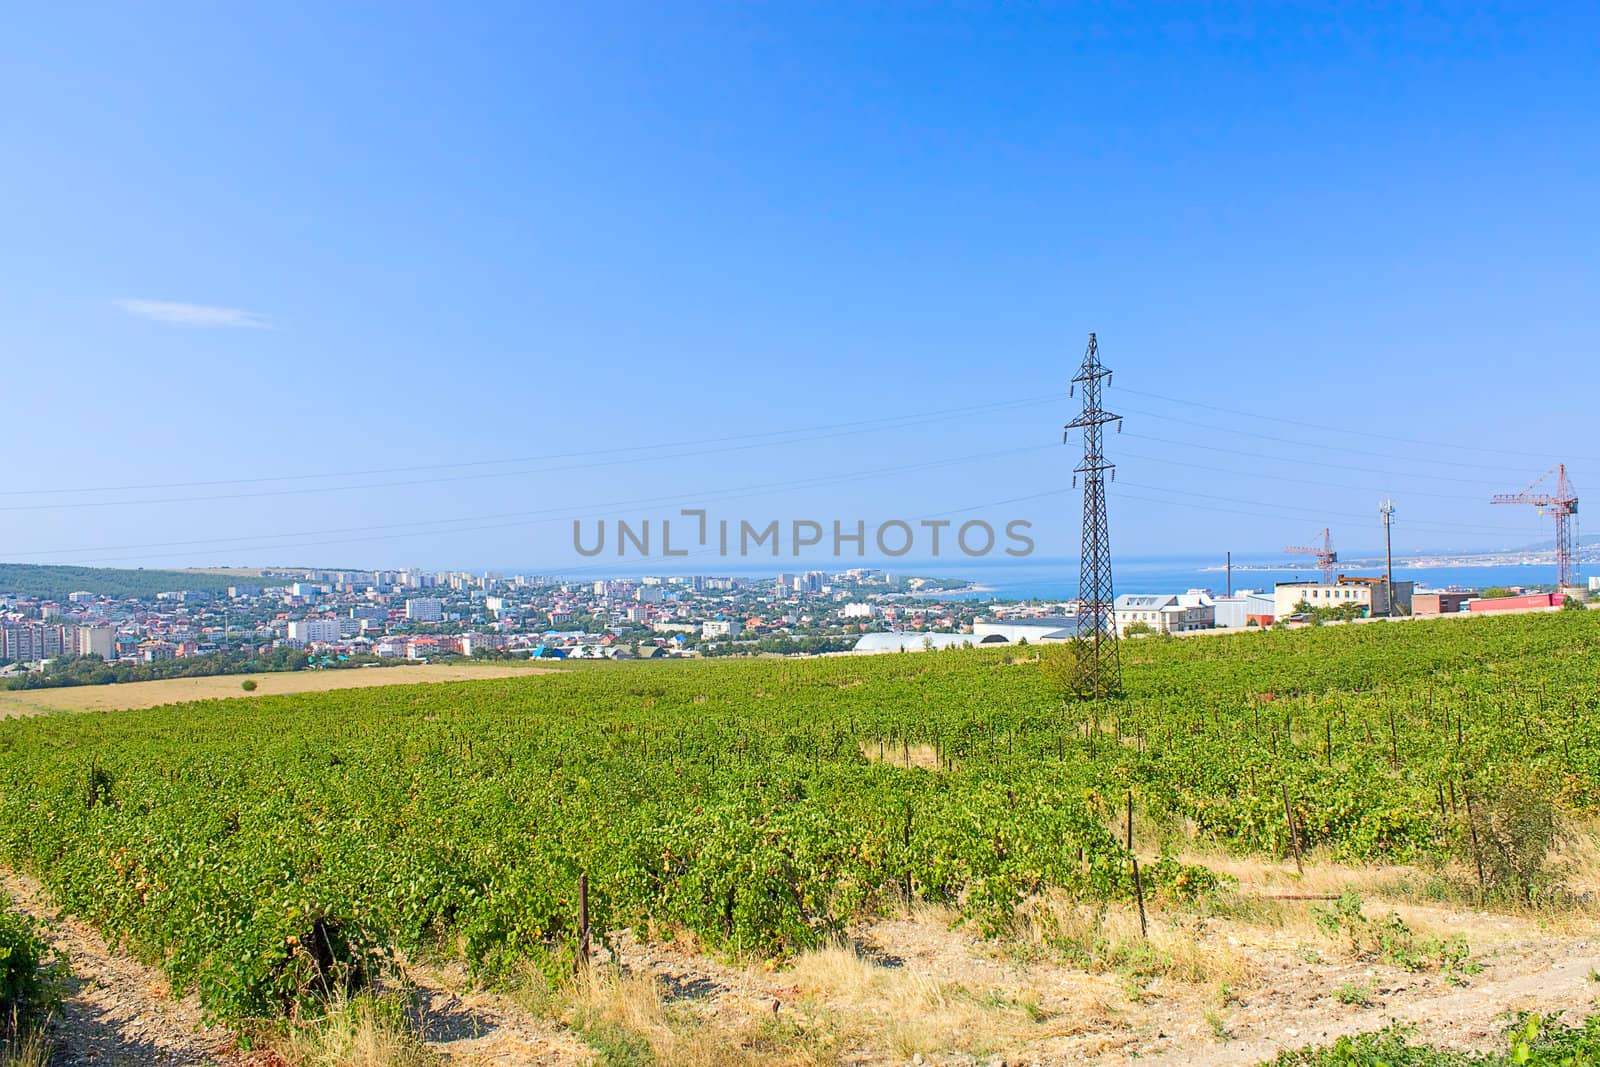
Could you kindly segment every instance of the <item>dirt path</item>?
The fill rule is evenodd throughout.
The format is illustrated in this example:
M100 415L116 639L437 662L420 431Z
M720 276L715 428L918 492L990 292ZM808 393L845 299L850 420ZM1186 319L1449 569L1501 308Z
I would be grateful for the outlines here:
M1590 975L1600 963L1600 947L1591 946L1590 953L1553 962L1532 948L1529 969L1489 980L1474 980L1468 988L1454 989L1437 981L1405 991L1413 996L1392 996L1369 1008L1354 1010L1325 1002L1274 1005L1270 1019L1253 1020L1253 1029L1270 1031L1272 1035L1198 1045L1195 1038L1174 1041L1171 1050L1139 1056L1138 1063L1158 1065L1214 1065L1261 1062L1283 1051L1309 1044L1323 1045L1343 1036L1378 1030L1395 1020L1415 1027L1420 1040L1460 1049L1482 1050L1498 1045L1509 1012L1566 1013L1573 1022L1595 1008L1599 987Z
M1040 1065L1097 1064L1231 1065L1261 1063L1282 1051L1380 1029L1397 1019L1416 1028L1418 1039L1465 1051L1501 1048L1506 1019L1517 1011L1560 1012L1577 1021L1600 1007L1600 931L1564 935L1541 928L1539 920L1421 905L1397 905L1410 922L1467 935L1481 971L1449 981L1437 971L1418 973L1371 961L1308 953L1317 936L1303 922L1265 929L1212 920L1194 930L1199 945L1230 971L1197 983L1158 978L1137 984L1114 972L1090 973L1050 957L1020 958L935 914L880 920L855 930L859 961L798 989L793 972L732 968L696 953L622 938L623 959L630 968L655 975L667 1000L694 1006L709 1024L782 1003L785 1016L811 992L823 1004L819 1015L851 1033L850 1063L910 1062L883 1039L893 1027L911 1039L932 1067L971 1067L997 1061ZM1003 1011L967 1012L966 1037L986 1031L987 1041L952 1045L949 1018L971 1002L1004 1003L1005 998L1031 998L1036 1019L1025 1021ZM1345 1004L1338 994L1343 987L1366 991L1366 1004ZM947 993L909 995L943 985Z
M184 1067L221 1064L233 1048L233 1037L226 1029L203 1026L197 998L173 998L161 973L111 950L99 935L82 922L59 914L49 903L42 886L29 876L0 870L0 884L14 899L18 908L41 922L45 938L70 966L71 976L61 1011L52 1028L55 1067L90 1065L97 1067Z
M446 966L409 965L404 968L405 977L417 998L416 1025L430 1049L449 1063L485 1067L575 1067L593 1062L593 1052L573 1035L529 1014L507 997L474 988L463 966L453 964Z
M281 1063L273 1054L235 1052L234 1035L224 1028L204 1026L197 997L174 998L160 972L110 948L91 927L54 909L43 886L30 876L0 868L0 886L15 900L17 908L39 921L44 936L72 972L62 1008L52 1025L53 1067L233 1067ZM405 982L417 995L416 1023L428 1046L447 1063L488 1067L574 1067L592 1062L593 1052L576 1037L528 1014L507 997L475 989L462 966L405 967Z
M1499 1047L1507 1015L1518 1011L1563 1012L1578 1020L1600 1006L1600 930L1576 919L1554 928L1536 918L1404 903L1393 906L1419 930L1460 932L1471 941L1477 971L1450 981L1438 972L1415 973L1368 960L1340 957L1298 913L1263 925L1155 914L1154 931L1183 928L1210 964L1207 978L1134 982L1114 972L1089 973L1050 956L1020 956L951 923L951 916L935 908L857 928L854 951L800 957L792 969L734 965L681 946L637 941L625 930L609 939L629 972L654 976L657 1023L710 1036L731 1056L763 1037L763 1026L802 1036L825 1027L836 1037L824 1059L853 1064L910 1063L915 1052L934 1067L972 1067L1002 1058L1016 1064L1257 1064L1285 1050L1382 1028L1393 1020L1413 1025L1420 1040L1469 1051ZM56 914L36 880L0 868L0 885L37 919L73 971L73 983L54 1032L57 1065L264 1067L282 1062L269 1054L240 1055L226 1029L202 1027L197 1000L172 996L159 973L113 951L86 924ZM415 997L415 1022L428 1047L446 1064L479 1067L582 1067L596 1056L580 1036L502 994L475 988L461 963L403 963L400 978ZM1345 987L1365 990L1361 1004L1338 995ZM805 1048L782 1049L798 1062Z

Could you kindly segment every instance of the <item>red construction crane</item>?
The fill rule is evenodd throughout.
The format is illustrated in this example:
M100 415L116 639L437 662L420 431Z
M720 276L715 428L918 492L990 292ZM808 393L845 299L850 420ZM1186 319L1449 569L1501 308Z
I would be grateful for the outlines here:
M1334 579L1334 570L1338 559L1337 554L1332 545L1330 529L1325 528L1322 532L1322 546L1290 546L1285 548L1285 553L1315 556L1322 574L1322 584L1332 584Z
M1578 500L1575 489L1567 479L1564 463L1557 465L1520 493L1495 495L1491 499L1492 504L1513 504L1535 506L1540 514L1552 514L1555 520L1556 540L1555 552L1559 586L1563 588L1576 584L1578 580L1578 562L1575 533ZM1552 474L1556 476L1554 491L1536 491Z

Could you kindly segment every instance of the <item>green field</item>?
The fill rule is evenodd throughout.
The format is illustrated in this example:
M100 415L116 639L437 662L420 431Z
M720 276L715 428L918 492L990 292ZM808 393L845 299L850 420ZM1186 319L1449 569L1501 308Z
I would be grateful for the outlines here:
M338 976L370 969L387 951L446 947L491 976L528 958L564 970L575 948L578 876L588 875L594 927L687 932L717 951L785 956L910 896L949 904L985 934L1003 935L1018 903L1047 888L1089 899L1129 900L1135 889L1119 820L1131 793L1143 833L1158 828L1171 855L1141 865L1143 892L1157 899L1207 892L1212 878L1189 860L1209 849L1276 858L1290 851L1286 796L1302 848L1333 860L1415 862L1452 857L1478 865L1488 891L1536 895L1541 883L1502 880L1489 823L1509 784L1550 797L1567 813L1591 813L1600 783L1600 615L1568 614L1129 642L1123 649L1128 697L1093 708L1060 697L1049 647L792 660L604 664L541 677L218 701L107 715L52 716L0 723L0 858L41 878L62 905L163 968L220 1016L276 1015Z

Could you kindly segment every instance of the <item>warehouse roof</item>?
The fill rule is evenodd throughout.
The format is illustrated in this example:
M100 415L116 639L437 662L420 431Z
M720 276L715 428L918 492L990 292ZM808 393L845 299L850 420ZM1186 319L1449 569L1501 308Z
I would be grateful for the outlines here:
M964 633L895 631L891 632L864 634L852 649L856 652L917 651L955 647L976 644L973 635Z

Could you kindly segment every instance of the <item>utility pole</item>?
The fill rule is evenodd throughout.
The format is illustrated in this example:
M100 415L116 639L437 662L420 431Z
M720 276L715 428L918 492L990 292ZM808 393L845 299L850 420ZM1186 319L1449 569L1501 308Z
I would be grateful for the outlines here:
M1396 615L1395 608L1392 575L1392 557L1391 522L1395 509L1391 498L1385 498L1379 506L1385 534L1386 556L1385 582L1386 596L1386 615Z
M1226 552L1226 562L1225 566L1226 576L1226 596L1231 597L1231 550Z
M1115 421L1121 429L1121 418L1101 408L1102 385L1109 382L1111 371L1099 362L1096 335L1091 332L1081 368L1073 380L1073 390L1082 385L1082 406L1080 415L1064 427L1063 443L1072 429L1083 430L1083 460L1075 470L1074 487L1079 473L1084 479L1078 621L1079 685L1094 700L1121 693L1120 660L1114 618L1114 598L1104 477L1109 471L1114 479L1114 465L1106 461L1102 448L1103 426Z

